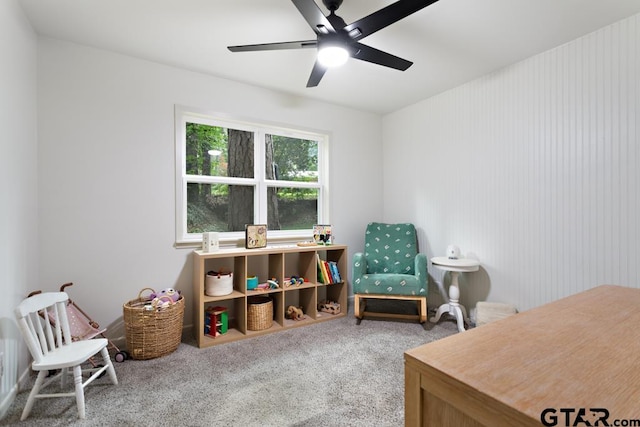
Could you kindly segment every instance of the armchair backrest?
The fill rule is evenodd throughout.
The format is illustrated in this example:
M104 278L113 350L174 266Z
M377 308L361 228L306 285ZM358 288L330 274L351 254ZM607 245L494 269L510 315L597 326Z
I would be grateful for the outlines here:
M416 230L413 224L408 223L390 224L373 222L368 224L366 229L364 255L367 263L367 273L372 274L381 273L394 274L415 274L415 258L417 254L417 239Z

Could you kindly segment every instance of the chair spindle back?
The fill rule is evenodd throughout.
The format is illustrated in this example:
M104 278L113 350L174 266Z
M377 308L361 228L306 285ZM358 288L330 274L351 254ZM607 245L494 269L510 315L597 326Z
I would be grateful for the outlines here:
M16 315L21 332L32 356L36 362L41 361L44 356L53 351L58 347L72 343L66 308L67 294L63 292L49 292L34 295L24 300L16 309ZM49 321L57 318L57 322Z

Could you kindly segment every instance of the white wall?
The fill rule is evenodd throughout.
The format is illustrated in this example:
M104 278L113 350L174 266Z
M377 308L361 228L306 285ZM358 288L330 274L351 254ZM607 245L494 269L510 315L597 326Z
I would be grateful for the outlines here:
M481 272L467 275L461 289L463 302L472 308L479 299L512 303L522 310L605 283L640 287L640 232L638 222L640 215L640 130L640 15L636 15L569 43L384 117L384 218L390 221L401 220L414 221L421 230L421 245L430 257L444 254L447 244L458 243L463 253L474 252L482 264ZM440 281L443 273L430 266L430 274Z
M0 350L3 354L3 374L0 380L0 419L5 413L16 395L18 377L28 370L27 351L18 332L13 310L38 283L37 224L37 132L36 77L37 40L17 0L0 1L0 210L0 289L2 293L0 300Z
M382 218L382 201L378 196L383 182L377 171L382 155L381 117L323 103L300 99L279 93L74 44L40 38L38 64L40 251L40 287L54 290L63 282L74 281L74 287L68 289L71 298L101 325L110 326L122 316L122 304L136 297L144 286L159 289L169 286L182 290L188 301L184 324L191 324L192 278L191 249L174 248L175 225L174 210L174 105L178 104L243 117L331 132L330 177L332 183L331 218L337 241L353 247L362 247L363 232L366 222Z

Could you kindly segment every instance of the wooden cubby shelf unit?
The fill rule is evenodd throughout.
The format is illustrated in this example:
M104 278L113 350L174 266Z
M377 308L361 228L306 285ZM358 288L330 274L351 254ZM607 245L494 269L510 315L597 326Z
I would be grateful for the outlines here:
M346 316L347 306L347 245L311 246L296 246L278 246L256 249L224 249L209 253L196 250L193 254L193 308L195 336L199 347L206 347L280 331L291 328L309 325ZM256 296L270 297L273 305L273 325L269 328L255 331L247 329L248 305ZM231 294L220 296L206 296L205 291L206 273L219 270L233 271L233 290ZM205 315L207 307L222 306L228 310L228 331L216 337L205 335ZM318 277L318 258L325 261L335 262L342 280L331 284L324 284ZM260 285L274 278L278 281L279 288L264 290L247 290L247 278L257 276ZM340 314L332 314L319 310L318 304L326 300L340 303ZM302 308L306 317L302 320L287 319L285 315L286 307L290 305ZM304 283L284 287L284 279L294 276L306 279Z

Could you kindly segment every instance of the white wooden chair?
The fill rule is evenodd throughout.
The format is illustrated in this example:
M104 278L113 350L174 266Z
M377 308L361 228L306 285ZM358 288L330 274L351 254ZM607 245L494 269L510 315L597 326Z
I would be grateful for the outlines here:
M66 307L68 296L65 292L50 292L34 295L22 301L15 311L19 326L24 339L33 358L32 369L38 372L37 378L29 396L20 420L26 420L33 406L35 399L41 398L64 397L71 397L75 395L79 418L85 418L84 388L106 371L109 375L113 384L119 383L107 349L108 339L100 338L72 342ZM39 394L40 390L45 388L60 377L62 390L65 386L72 367L75 392L45 393ZM82 369L81 365L97 353L101 353L105 366L93 368ZM45 381L49 371L62 370L58 374ZM51 313L58 321L52 324L47 313ZM83 371L92 374L83 382Z

